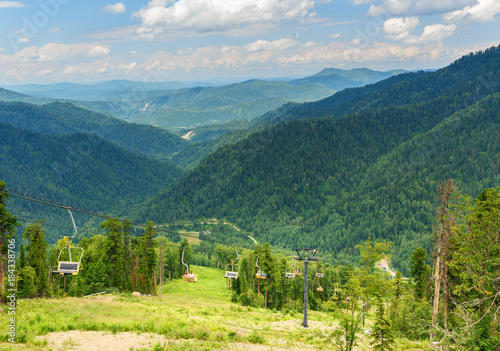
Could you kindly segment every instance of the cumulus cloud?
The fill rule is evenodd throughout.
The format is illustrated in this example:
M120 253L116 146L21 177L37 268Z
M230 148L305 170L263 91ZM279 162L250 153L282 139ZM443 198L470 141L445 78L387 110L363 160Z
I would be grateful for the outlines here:
M413 9L411 13L418 14L424 14L426 15L443 13L457 10L462 9L466 6L477 4L477 0L438 0L417 0Z
M99 45L94 47L88 52L89 57L90 56L96 56L107 55L110 53L110 49L106 47L100 46Z
M234 0L230 1L224 0L179 0L173 3L163 0L154 0L149 2L148 6L134 13L133 16L139 18L143 24L138 34L155 35L155 29L162 28L193 30L200 32L222 31L259 23L265 23L298 18L303 19L313 14L314 0Z
M103 11L106 12L114 14L119 14L124 13L126 12L126 8L124 4L120 2L117 3L112 5L111 4L107 5L103 8Z
M76 57L89 57L109 54L110 48L100 45L87 44L83 43L70 45L68 44L59 44L51 43L36 49L32 57L38 61L42 62L55 61L61 61ZM21 56L26 49L20 52Z
M500 11L500 1L496 0L479 0L476 4L472 6L466 6L465 8L447 13L444 17L447 22L481 22L479 23L493 22L495 21L495 17Z
M57 33L61 30L60 29L59 27L56 27L52 28L47 32L52 33Z
M72 66L66 67L62 72L63 75L90 75L103 74L114 69L114 68L109 62L105 62L97 60L93 62L82 62Z
M280 51L285 50L298 44L296 41L290 38L283 38L278 40L273 41L259 40L249 44L245 46L245 49L252 52L269 50L274 51Z
M373 4L370 7L366 15L372 16L376 16L384 14L397 15L402 15L408 13L413 4L413 0L385 0L381 5L377 6Z
M0 8L18 8L27 6L27 5L20 2L14 1L0 1Z
M408 17L406 18L392 18L384 22L383 29L386 34L387 39L397 40L401 40L407 38L416 27L416 26L420 24L418 17Z
M457 27L455 24L446 25L440 24L436 24L432 25L425 26L423 33L418 37L414 36L410 36L405 39L405 42L413 44L417 43L426 44L435 42L439 42L445 38L453 34Z

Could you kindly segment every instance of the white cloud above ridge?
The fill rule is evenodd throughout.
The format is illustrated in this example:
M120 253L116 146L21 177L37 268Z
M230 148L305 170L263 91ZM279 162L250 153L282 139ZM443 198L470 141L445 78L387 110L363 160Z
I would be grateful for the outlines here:
M193 30L199 32L206 32L223 31L260 23L278 22L283 20L300 19L308 18L314 14L315 0L234 0L230 1L224 0L180 0L173 3L161 0L154 0L149 2L147 7L133 13L133 17L140 18L144 33L151 33L153 28L166 28L180 30Z
M400 18L396 17L385 21L383 26L383 30L386 34L386 39L397 40L401 40L407 38L416 27L416 26L420 24L418 17L412 17Z
M452 23L461 23L476 22L480 23L495 22L495 16L500 13L500 1L496 0L477 0L476 4L472 6L466 6L465 8L447 13L444 17L445 21Z
M440 14L458 10L462 9L467 6L470 6L476 4L478 0L416 0L415 5L412 11L413 14L422 15Z
M27 5L21 2L15 1L0 1L0 8L15 8L26 7Z
M104 12L106 12L114 14L119 14L124 13L126 12L126 8L124 4L121 2L119 2L115 4L110 4L106 5L103 9Z
M283 38L274 41L260 40L256 41L244 46L245 50L253 52L260 51L282 51L297 45L298 42L290 38Z
M425 27L423 33L419 37L411 36L407 37L404 41L410 44L427 44L441 41L445 38L453 34L457 27L455 24L446 25L442 24L432 24L434 25L429 25Z
M372 3L367 13L368 16L376 16L388 14L395 16L401 15L408 14L413 5L413 0L385 0L381 5L377 6Z

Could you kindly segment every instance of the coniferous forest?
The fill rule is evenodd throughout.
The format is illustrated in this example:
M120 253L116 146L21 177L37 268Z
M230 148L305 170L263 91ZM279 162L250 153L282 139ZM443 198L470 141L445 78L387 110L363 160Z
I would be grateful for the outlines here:
M308 278L308 308L334 315L338 322L328 335L332 349L354 350L364 331L365 313L371 313L370 350L393 350L397 338L432 341L449 350L500 350L500 83L500 46L467 55L435 72L408 72L362 87L345 89L317 102L290 103L231 129L228 125L212 126L213 138L188 141L159 128L134 125L64 102L36 105L25 102L0 102L0 284L4 300L11 283L16 285L18 299L80 297L100 293L158 295L163 284L188 277L192 266L216 268L221 277L237 272L235 279L225 279L232 304L298 314L304 309L304 280ZM316 248L307 276L297 248ZM77 274L51 274L61 269L60 262L78 262Z

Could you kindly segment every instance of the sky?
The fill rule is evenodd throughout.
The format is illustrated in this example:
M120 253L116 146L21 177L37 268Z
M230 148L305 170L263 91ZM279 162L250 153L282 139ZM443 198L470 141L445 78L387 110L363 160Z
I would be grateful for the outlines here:
M465 54L500 44L500 0L165 0L108 2L101 0L23 0L19 1L0 1L0 85L66 82L87 83L118 79L141 81L182 81L209 80L217 77L258 78L293 77L309 75L330 67L346 69L364 67L376 70L407 69L433 69L443 67Z

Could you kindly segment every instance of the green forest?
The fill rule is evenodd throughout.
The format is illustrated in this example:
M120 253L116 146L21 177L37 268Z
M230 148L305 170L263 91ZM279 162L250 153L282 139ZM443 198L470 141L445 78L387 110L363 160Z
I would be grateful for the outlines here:
M414 340L439 340L441 345L453 350L496 350L500 344L500 328L497 322L500 290L498 277L500 250L500 188L483 190L475 200L458 192L452 179L439 184L439 226L434 243L435 258L432 267L427 264L427 251L422 248L414 249L409 261L409 279L403 277L399 271L392 277L385 271L377 267L379 260L385 257L393 242L367 240L356 246L361 260L354 265L329 264L316 255L318 250L310 251L298 250L295 256L274 253L270 244L256 245L253 250L203 241L200 245L190 245L188 240L177 237L172 240L158 233L163 230L149 222L140 233L129 220L107 219L99 224L104 233L80 240L77 246L72 245L67 237L50 246L46 242L43 222L30 224L25 229L17 263L5 265L6 271L1 287L4 292L14 276L18 297L23 298L72 296L79 297L104 291L116 294L137 291L147 295L157 295L158 286L191 273L193 265L219 268L221 277L227 271L236 273L235 279L227 279L227 287L232 290L231 301L240 305L268 309L300 312L304 307L304 281L307 272L301 260L308 257L311 261L308 266L308 304L310 309L335 314L340 318L339 326L332 334L332 342L338 350L352 350L357 344L357 333L364 325L365 312L376 311L371 344L375 349L390 350L396 336ZM0 183L0 222L2 226L2 252L11 258L16 220L9 212L5 202L9 196L4 183ZM47 276L47 268L57 271L58 261L80 262L82 271L72 275L55 274ZM74 252L72 261L68 257L68 251Z
M346 89L317 102L293 103L270 101L261 111L281 106L252 119L196 128L191 141L157 127L130 123L62 101L39 104L38 100L0 101L0 293L6 302L8 287L16 286L18 299L81 297L106 292L126 297L135 291L147 296L157 296L163 283L188 279L192 266L209 267L225 275L231 302L246 307L300 314L304 308L304 278L308 278L308 308L334 315L339 323L329 336L336 350L354 350L363 330L365 312L375 318L370 333L373 350L394 350L394 338L437 342L448 350L500 351L500 265L500 46L464 56L450 65L434 72L406 72L373 84ZM211 95L215 90L202 88L183 91L219 112L221 95ZM300 256L300 248L311 248L308 275ZM158 118L184 119L186 115L158 110ZM61 273L61 263L79 264L74 274ZM174 104L173 97L152 97L150 102ZM1 95L15 100L16 93L1 90ZM227 119L236 113L228 99ZM241 113L253 103L241 100ZM382 260L388 261L389 269L382 268ZM243 84L225 89L241 89ZM264 83L249 80L248 85Z

